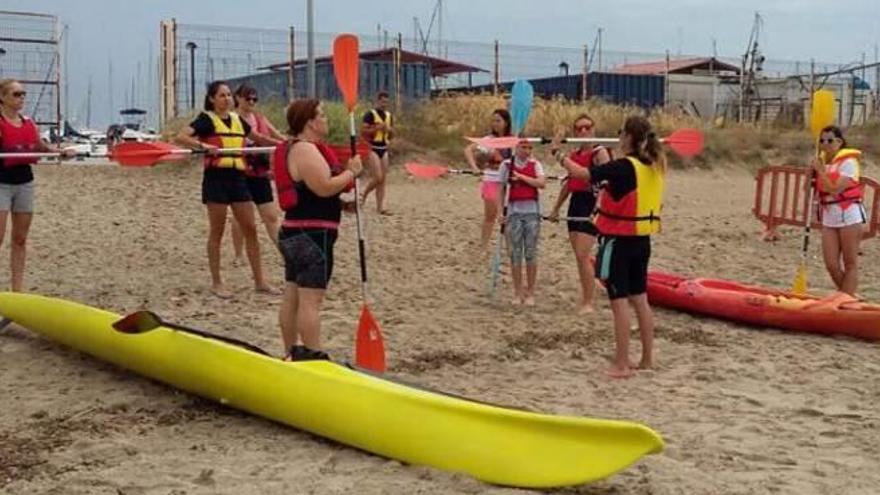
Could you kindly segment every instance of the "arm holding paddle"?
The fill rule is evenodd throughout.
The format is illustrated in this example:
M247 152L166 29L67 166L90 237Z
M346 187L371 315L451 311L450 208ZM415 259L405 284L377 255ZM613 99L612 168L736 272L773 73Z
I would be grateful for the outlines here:
M291 158L288 163L297 164L297 170L288 170L295 181L298 177L305 182L308 188L318 195L324 197L331 197L343 191L352 181L357 179L363 169L363 165L359 156L355 155L348 161L345 171L336 176L332 175L330 168L321 154L315 146L295 146L290 150Z
M217 149L217 147L213 145L205 143L195 137L196 131L192 126L188 125L181 130L175 137L174 140L176 143L194 150L203 150L207 152L211 152Z
M564 138L563 130L559 130L556 134L550 144L551 151L551 155L555 157L560 166L566 169L570 177L572 177L586 181L589 181L590 177L589 169L580 165L564 154L560 149L560 145ZM607 152L603 151L607 156Z

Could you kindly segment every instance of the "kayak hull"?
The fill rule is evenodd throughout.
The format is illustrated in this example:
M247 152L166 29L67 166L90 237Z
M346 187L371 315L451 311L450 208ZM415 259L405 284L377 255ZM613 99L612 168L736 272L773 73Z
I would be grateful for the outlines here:
M650 302L658 306L760 326L828 335L843 335L871 341L880 341L880 305L861 302L845 294L836 293L824 298L807 295L803 296L781 291L771 290L724 280L701 278L688 278L666 272L651 272L648 279L647 294Z
M23 327L92 356L200 396L370 452L407 463L466 473L489 483L525 487L552 487L572 485L603 479L631 465L645 455L660 452L664 445L660 436L646 426L624 421L548 415L487 404L409 386L328 361L286 362L212 339L161 327L139 335L124 334L111 329L119 315L69 301L27 294L0 293L0 314Z

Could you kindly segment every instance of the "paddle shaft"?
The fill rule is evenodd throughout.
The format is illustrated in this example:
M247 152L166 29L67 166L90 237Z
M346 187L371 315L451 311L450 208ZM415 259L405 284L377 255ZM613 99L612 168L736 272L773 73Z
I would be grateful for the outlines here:
M575 222L591 222L594 220L590 217L573 217L561 216L556 219L562 221ZM541 216L545 220L550 220L552 221L551 217L547 216Z
M361 288L363 301L366 306L367 303L367 272L365 254L365 243L362 224L360 214L360 192L357 178L354 180L355 196L355 212L358 241L358 251L361 279ZM350 133L350 146L352 157L356 157L356 130L353 109L350 109L349 115Z
M510 198L509 169L506 169L507 172L502 179L503 195L502 213L500 227L500 234L496 245L496 249L493 256L490 289L490 296L494 297L496 290L498 277L500 270L502 246L506 230L507 216Z
M11 153L0 153L0 158L57 158L62 157L62 154L58 152L13 152ZM78 153L70 157L64 158L66 160L78 158L101 157L101 158L109 156L105 153Z

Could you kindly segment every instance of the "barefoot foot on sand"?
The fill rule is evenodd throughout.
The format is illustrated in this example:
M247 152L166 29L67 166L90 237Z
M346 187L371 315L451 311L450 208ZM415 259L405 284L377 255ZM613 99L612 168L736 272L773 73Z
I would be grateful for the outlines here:
M528 296L523 299L523 301L524 305L529 306L535 306L535 300L533 296Z
M605 373L608 377L616 379L622 379L632 377L633 373L632 369L628 367L625 368L613 367L606 370L605 369Z
M232 292L231 292L222 285L218 285L211 288L211 293L217 297L223 299L231 299L233 296Z
M579 307L579 308L577 312L578 315L585 315L594 313L595 310L592 304L584 304Z
M273 286L267 285L262 285L260 286L256 286L255 289L256 292L261 294L276 295L280 295L281 291Z

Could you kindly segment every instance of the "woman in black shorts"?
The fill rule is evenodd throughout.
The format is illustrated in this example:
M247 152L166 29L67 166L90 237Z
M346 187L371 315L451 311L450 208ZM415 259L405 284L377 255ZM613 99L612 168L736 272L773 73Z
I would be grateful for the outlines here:
M577 269L582 292L582 298L578 313L582 315L592 313L595 294L595 275L590 258L598 232L592 220L584 220L572 221L567 222L570 242L576 258ZM560 194L548 218L553 221L558 221L559 211L566 198L570 197L567 215L569 217L591 218L594 214L597 198L597 191L589 182L570 175L564 183ZM610 162L610 152L601 146L585 143L563 158L568 166L589 169L594 166ZM586 114L581 114L573 122L574 137L587 138L594 136L595 121ZM556 156L560 153L559 146L562 136L558 134L551 146L551 155Z
M233 293L224 286L220 272L220 256L221 244L227 216L227 209L231 209L234 217L241 226L257 292L278 293L264 279L262 269L251 196L244 177L245 161L242 153L223 153L219 148L243 148L247 138L261 145L273 145L274 141L256 132L233 111L233 97L228 85L222 81L215 81L209 85L205 98L204 111L177 135L176 141L185 146L206 151L204 162L205 167L202 185L202 202L206 205L209 222L209 235L207 243L208 260L212 279L211 291L218 297L226 299L233 297Z
M327 354L321 350L320 335L320 310L333 268L333 251L343 208L351 208L354 202L344 204L340 198L342 192L349 190L363 169L360 157L355 154L344 168L340 165L332 149L321 141L328 133L328 124L319 101L314 99L294 101L287 109L289 132L293 139L277 147L273 165L280 206L285 211L279 238L279 247L284 257L287 281L279 315L283 344L289 360L328 359Z
M628 354L629 346L630 320L627 303L635 308L642 344L642 356L637 368L644 369L653 367L653 315L646 296L646 288L651 247L650 236L660 231L660 215L665 179L666 161L662 146L645 117L634 116L627 119L620 133L620 152L623 157L591 169L570 166L566 160L562 162L572 175L596 185L603 184L598 206L596 226L600 234L600 246L596 261L597 277L605 282L614 318L616 349L614 363L606 373L613 378L624 378L633 374Z

